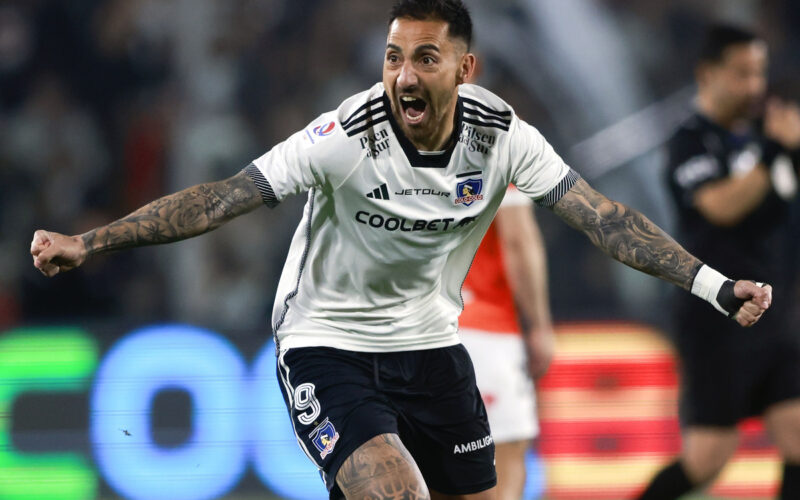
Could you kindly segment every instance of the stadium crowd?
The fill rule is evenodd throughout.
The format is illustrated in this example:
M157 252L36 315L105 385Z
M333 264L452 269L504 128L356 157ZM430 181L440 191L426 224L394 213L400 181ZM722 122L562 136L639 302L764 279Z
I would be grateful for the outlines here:
M322 112L379 79L387 4L365 0L326 2L319 0L96 0L81 2L50 0L0 1L0 256L0 326L80 319L137 321L164 319L251 329L265 326L284 256L304 199L297 196L271 213L261 211L201 239L171 247L146 249L92 262L82 270L46 281L31 266L27 248L33 227L49 227L73 234L116 218L163 193L232 174ZM800 22L800 5L789 0L764 2L754 0L697 2L691 0L560 2L557 13L544 2L506 0L492 3L491 12L477 2L468 2L476 11L476 51L483 56L482 84L508 99L518 112L542 131L574 168L621 201L637 206L658 222L668 221L669 210L636 196L664 189L657 163L632 157L595 178L570 156L574 145L656 101L667 98L692 82L690 58L707 21L718 18L746 23L764 35L771 48L771 76L778 92L800 98L800 34L791 28ZM551 298L555 319L626 317L632 312L624 288L638 285L619 278L616 265L547 213L540 220L550 254ZM528 50L497 43L511 28L528 34ZM565 28L569 41L550 30L552 26ZM580 79L588 71L597 78Z

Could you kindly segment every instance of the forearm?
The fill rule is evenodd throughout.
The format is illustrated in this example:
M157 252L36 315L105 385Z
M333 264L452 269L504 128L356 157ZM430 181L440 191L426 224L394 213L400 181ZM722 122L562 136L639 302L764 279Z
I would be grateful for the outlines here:
M670 282L690 291L694 278L703 263L690 254L673 239L641 213L615 201L610 200L590 187L582 178L554 205L553 210L571 226L584 232L594 244L616 260L643 272Z
M511 286L521 314L526 320L529 327L534 330L549 329L552 325L549 302L549 296L547 284L546 258L544 252L532 252L530 250L526 253L517 253L511 264L522 271Z
M742 177L729 177L716 182L705 185L698 189L694 197L694 203L700 213L711 223L720 226L732 226L738 223L757 208L763 201L771 189L771 181L766 167L759 165Z
M503 242L503 259L510 287L520 314L524 317L527 324L534 330L551 328L551 320L549 302L546 254L541 234L529 206L501 208L496 219L498 231Z
M88 255L140 246L167 243L182 240L208 232L237 216L252 210L261 204L260 196L253 182L242 172L226 180L194 186L156 200L142 207L129 215L110 224L92 230L80 236Z

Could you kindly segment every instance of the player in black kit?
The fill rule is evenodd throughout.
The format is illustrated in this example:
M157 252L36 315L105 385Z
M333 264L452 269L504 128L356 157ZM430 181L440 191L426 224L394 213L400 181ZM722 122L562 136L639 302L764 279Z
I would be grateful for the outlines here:
M695 112L677 131L668 143L668 181L677 209L681 238L688 250L724 273L734 272L773 284L777 298L772 315L751 330L733 329L729 323L682 297L675 297L675 342L681 362L683 379L680 410L683 438L681 457L658 473L639 500L675 499L712 481L733 454L738 444L737 422L746 417L760 414L784 461L781 499L800 499L800 333L787 320L787 309L795 302L788 296L790 292L788 215L797 190L797 151L800 146L800 113L796 105L773 98L767 100L762 122L754 118L766 95L767 44L753 34L737 27L721 25L710 28L696 70L698 89Z

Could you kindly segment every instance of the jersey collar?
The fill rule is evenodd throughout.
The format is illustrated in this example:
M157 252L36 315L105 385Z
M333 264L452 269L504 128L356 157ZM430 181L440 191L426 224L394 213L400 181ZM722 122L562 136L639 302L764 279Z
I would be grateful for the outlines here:
M450 161L451 157L459 138L461 128L463 107L460 95L458 97L455 115L455 122L452 134L447 149L440 154L430 155L422 155L404 134L395 119L391 110L391 105L388 97L384 90L382 98L387 111L388 118L394 134L401 146L408 160L412 167L423 168L446 168Z

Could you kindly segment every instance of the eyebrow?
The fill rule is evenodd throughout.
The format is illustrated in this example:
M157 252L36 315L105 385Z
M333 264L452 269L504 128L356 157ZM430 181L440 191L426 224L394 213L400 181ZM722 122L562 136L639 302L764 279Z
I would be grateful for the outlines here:
M414 52L419 53L424 51L429 50L439 53L441 52L438 46L434 44L423 44L416 48ZM401 53L403 52L402 48L397 45L392 43L387 43L387 49L391 49Z
M440 51L439 47L433 44L425 44L420 46L415 49L415 53L419 53L427 50L431 50L440 53Z

